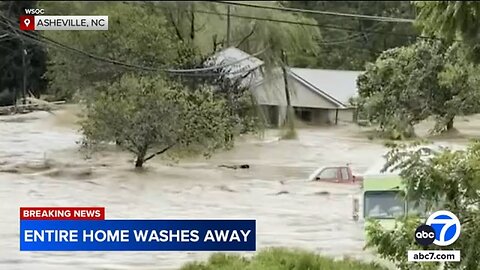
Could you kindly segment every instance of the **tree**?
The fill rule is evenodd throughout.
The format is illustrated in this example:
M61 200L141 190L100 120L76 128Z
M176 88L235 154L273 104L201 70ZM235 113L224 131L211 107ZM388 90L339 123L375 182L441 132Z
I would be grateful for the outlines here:
M406 188L405 195L409 201L424 202L427 211L437 210L435 204L457 215L462 225L461 237L452 245L445 248L451 250L461 250L462 260L458 263L446 263L445 269L477 269L480 264L480 249L477 244L480 239L480 234L478 228L480 224L480 196L478 192L480 185L480 142L474 142L466 150L458 151L447 149L440 151L433 151L423 148L416 150L409 149L404 145L394 147L387 155L387 163L385 169L401 169L400 175ZM400 269L438 269L430 264L406 264L406 250L415 248L413 232L420 223L419 218L407 216L399 220L396 229L390 232L384 231L376 224L368 229L372 240L367 244L376 248L381 256L396 263ZM427 249L442 249L430 245Z
M429 114L428 109L425 105L432 91L437 91L436 77L441 60L441 45L421 41L414 46L392 49L382 53L375 63L367 65L366 70L358 79L359 96L363 99L362 106L366 111L371 121L378 122L382 130L391 133L394 139L413 136L413 126L420 121L425 119Z
M316 41L320 39L320 32L318 28L289 24L281 24L267 19L285 20L303 23L314 23L314 20L300 15L271 10L237 6L230 6L230 29L227 29L227 6L223 4L214 4L206 2L180 3L159 2L149 4L160 8L162 15L166 17L174 33L182 43L194 44L200 53L210 55L220 49L231 46L236 47L248 53L255 53L263 50L262 59L266 62L266 66L272 66L281 62L281 51L284 50L290 53L303 53L307 51L314 51L318 48ZM266 5L280 7L280 3L272 2L263 2L262 5ZM263 18L260 20L248 18L244 16ZM226 43L230 35L230 44ZM226 27L217 27L222 24Z
M313 14L308 14L307 16L316 20L323 37L317 41L319 50L288 55L293 65L299 67L321 68L330 69L363 70L366 62L372 62L384 51L392 48L410 45L415 42L418 33L411 23L384 22L337 16L333 16ZM285 6L304 9L345 13L404 18L410 19L415 17L414 6L408 1L283 1Z
M194 148L206 154L220 148L230 148L233 142L225 140L232 132L228 120L226 104L215 98L211 89L206 88L193 92L185 91L177 85L167 82L163 77L137 77L126 73L119 81L107 86L101 85L93 103L87 105L86 118L82 123L82 131L84 135L84 146L94 146L102 143L116 141L120 147L133 153L136 157L135 167L142 167L145 162L173 148Z
M109 31L47 32L46 36L67 45L93 54L133 64L146 66L176 68L190 68L200 65L202 61L218 50L226 47L226 28L217 27L226 23L225 15L206 14L201 12L226 13L226 6L203 2L187 3L141 2L101 3L77 3L67 8L72 15L86 13L108 15L110 20ZM317 45L312 41L319 37L318 29L292 25L284 26L277 23L232 17L231 45L252 53L265 49L262 59L268 64L280 61L280 49L293 50L307 49ZM61 96L72 97L72 92L90 87L94 82L115 80L129 70L121 67L91 59L83 55L78 55L53 47L50 53L51 65L49 76L52 80L52 89ZM251 12L269 18L276 17L310 22L313 20L281 12L262 11L245 8L233 10L232 14L247 14ZM44 2L41 6L53 12L62 12L66 6L53 2Z
M439 41L421 40L413 45L390 50L383 53L374 64L368 64L366 70L358 79L359 94L361 98L361 104L371 121L378 122L382 130L391 133L394 138L413 136L413 126L431 115L437 119L436 126L431 132L441 132L452 129L454 117L460 114L469 114L477 112L480 107L477 97L479 93L478 86L478 77L473 66L467 64L460 47L451 47L447 48Z
M480 46L478 45L480 41L480 4L476 1L415 1L418 11L417 24L423 31L426 34L440 37L452 42L457 39L465 41L470 47L469 51L473 60L480 61Z
M463 44L455 43L447 49L444 56L443 65L443 69L437 76L439 88L434 94L429 105L431 113L436 117L436 125L433 132L439 132L448 131L454 129L454 119L455 115L466 115L478 113L480 110L480 86L479 67L471 62L468 58L468 49Z
M38 96L46 91L47 82L43 75L46 71L47 59L45 47L41 44L32 41L23 37L17 33L18 29L18 18L23 12L24 8L32 8L36 6L36 1L4 1L0 3L0 36L0 68L2 72L0 75L0 105L13 105L18 98L22 97L24 88L27 96L30 91L33 95ZM36 32L32 32L33 36L38 34Z
M109 15L109 31L51 31L45 32L45 36L66 45L90 54L134 65L159 68L174 67L178 59L176 40L171 38L168 34L165 18L154 13L145 6L139 5L128 5L124 3L82 3L78 2L68 8L70 14L82 14L86 12L90 14ZM140 75L149 72L140 69L124 67L103 61L96 60L88 56L52 46L49 52L50 63L48 76L51 80L50 90L59 97L69 99L75 94L91 89L98 83L104 83L109 84L117 80L125 74L134 71ZM43 2L42 6L50 12L63 12L67 7L61 3L51 2ZM81 97L89 97L88 94Z
M203 85L208 85L213 88L215 97L226 103L228 110L229 118L231 125L234 130L235 135L261 131L263 128L262 114L258 107L255 99L249 88L249 79L254 71L247 72L243 74L232 74L232 72L238 72L235 65L227 66L225 59L219 61L214 55L206 58L199 64L192 68L213 68L211 69L195 72L195 76L184 76L174 74L168 77L180 83L190 91L195 91Z

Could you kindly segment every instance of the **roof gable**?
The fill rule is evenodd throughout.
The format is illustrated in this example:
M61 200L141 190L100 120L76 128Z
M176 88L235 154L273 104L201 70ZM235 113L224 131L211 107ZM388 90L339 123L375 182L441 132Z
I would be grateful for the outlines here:
M347 107L348 105L348 100L352 97L356 96L358 92L356 83L357 77L363 72L359 71L331 70L299 68L290 68L293 77L300 81L314 91L330 100L337 105Z
M228 73L226 76L232 79L247 75L250 71L250 74L243 79L249 84L254 83L261 80L262 77L258 68L264 64L264 62L257 58L237 48L233 47L229 47L220 51L215 54L207 61L206 66L222 66L224 70Z

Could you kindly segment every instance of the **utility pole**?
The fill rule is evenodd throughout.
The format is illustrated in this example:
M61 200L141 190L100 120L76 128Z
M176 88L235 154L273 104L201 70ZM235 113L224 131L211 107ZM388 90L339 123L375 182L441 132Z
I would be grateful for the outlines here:
M226 44L227 42L227 47L230 47L230 41L231 23L231 15L230 17L231 11L231 6L229 5L227 5L227 39Z
M288 65L287 61L287 57L285 51L282 50L282 57L283 63L282 67L284 80L285 88L285 92L287 104L287 110L289 110L291 106L290 94L289 91L288 82L287 65Z
M26 103L26 92L27 76L27 72L26 59L27 51L25 47L25 43L22 38L21 40L22 46L21 50L22 48L21 54L22 52L22 64L23 76L22 93L22 97L23 101L22 102L24 106Z
M288 76L287 69L288 61L287 56L284 50L281 51L282 55L282 59L283 63L282 67L284 80L285 90L286 101L287 103L286 116L285 121L288 126L289 130L289 135L286 137L293 137L297 135L295 135L294 118L294 112L291 105L290 93L289 91Z

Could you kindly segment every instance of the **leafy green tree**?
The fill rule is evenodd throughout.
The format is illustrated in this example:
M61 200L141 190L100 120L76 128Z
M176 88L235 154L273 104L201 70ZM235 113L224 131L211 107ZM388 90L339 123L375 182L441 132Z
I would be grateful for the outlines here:
M281 62L281 51L284 50L290 53L303 53L307 51L315 51L318 47L316 41L320 39L320 30L314 27L305 27L301 25L280 24L267 19L286 20L303 23L315 23L313 19L298 15L274 10L262 9L238 6L230 6L230 29L227 29L227 6L223 4L214 4L206 2L180 3L160 2L162 3L151 3L151 5L157 6L170 24L173 32L181 42L194 44L201 54L212 54L220 49L232 46L243 50L250 54L264 50L261 58L266 62L266 67ZM275 6L280 7L279 3L273 1L269 2L262 2L262 5ZM258 17L265 20L257 20L241 16Z
M384 51L395 47L406 46L414 42L418 33L411 23L384 22L345 17L313 14L305 15L316 20L322 34L322 38L317 40L318 50L289 55L292 64L299 67L356 70L363 70L366 62L373 62ZM392 17L411 19L415 17L414 6L408 1L281 1L285 6L313 10L358 14Z
M145 162L173 148L192 148L207 154L217 149L231 147L233 142L226 140L232 132L225 103L215 98L212 89L204 88L194 92L185 91L180 86L167 82L161 77L138 77L127 74L118 81L108 86L102 85L92 103L87 104L86 117L82 124L82 129L84 136L83 146L94 146L100 143L116 142L120 147L133 153L136 157L135 167L142 167Z
M444 56L444 62L442 71L437 76L439 87L438 91L435 91L429 104L431 113L436 117L436 125L434 129L435 132L441 132L453 129L454 119L455 115L466 115L478 113L480 110L480 71L479 66L468 60L468 48L461 44L457 43L449 47Z
M56 2L42 2L42 7L52 12L60 13L66 9L72 14L80 14L84 13L109 15L109 31L81 31L45 32L45 36L80 50L104 57L136 65L170 68L188 68L199 67L205 59L220 49L226 47L226 29L218 26L227 24L225 16L216 14L226 12L226 6L204 2L180 3L148 2L82 3L66 6ZM236 46L251 54L266 48L262 57L267 63L280 62L280 48L291 50L305 49L316 45L312 40L320 35L318 29L298 26L284 26L277 23L242 19L232 17L231 38L231 46ZM57 95L67 98L82 89L91 88L93 84L100 82L112 83L126 72L133 71L123 67L101 62L79 54L52 47L50 54L50 67L48 76L52 81L51 88ZM261 16L287 18L301 21L308 19L283 12L266 12L255 10L256 14ZM241 10L232 9L232 14L248 14L254 10L245 8ZM205 14L205 10L214 14Z
M71 6L66 6L62 3L52 2L45 2L41 5L51 13L60 13L68 8L70 14L83 14L87 11L94 15L109 15L109 31L48 31L44 33L46 37L91 54L106 58L114 59L120 62L128 63L133 65L162 68L167 66L172 67L178 59L177 52L176 40L172 40L167 31L165 18L154 13L145 6L139 5L129 5L122 3L103 2L95 3L78 2ZM134 71L138 74L143 74L148 71L132 68L128 68L103 61L96 60L88 56L52 46L49 52L50 63L48 76L51 80L50 90L59 97L66 98L71 98L75 93L91 89L98 83L111 83L117 80L124 74Z
M422 29L425 34L440 37L452 42L456 40L461 40L468 44L470 58L468 59L478 63L480 60L480 45L478 45L480 41L480 4L476 1L414 1L418 10L417 25Z
M19 28L18 23L19 16L23 14L25 8L33 8L37 6L36 1L1 1L0 6L0 44L0 68L2 71L0 74L0 105L13 105L19 97L21 99L24 88L23 79L25 74L25 84L26 95L32 94L38 96L46 91L47 82L44 77L46 70L47 61L46 50L43 45L22 37L16 32ZM37 32L31 32L32 35L37 35Z
M359 76L358 80L359 96L363 99L362 106L372 122L377 122L382 130L391 133L392 138L409 137L413 136L413 126L430 115L425 104L429 97L431 92L439 90L436 78L437 70L441 64L441 48L439 44L431 44L427 42L420 42L413 46L388 50L381 55L374 64L367 65L365 73Z
M390 50L383 53L374 64L368 64L366 70L358 79L359 94L361 98L360 103L372 122L377 122L382 130L390 133L392 138L408 137L413 136L413 125L433 115L436 119L436 125L432 132L441 132L452 129L455 116L461 114L469 114L478 112L480 107L478 100L479 91L478 76L475 72L476 68L467 62L461 46L454 46L447 48L439 41L431 41L421 40L413 45Z
M480 142L473 142L466 150L458 151L447 149L440 151L433 151L423 148L412 150L404 146L394 147L388 155L386 167L401 170L400 175L406 188L406 199L418 202L425 202L426 211L437 210L434 205L440 206L458 216L462 225L461 237L453 244L445 248L451 250L460 250L462 255L461 262L445 263L445 269L477 269L480 264L480 249L477 244L480 239L480 234L478 228L480 224L480 196L478 192L480 188ZM398 221L397 227L392 231L385 231L375 223L368 229L371 241L367 244L375 248L381 256L397 264L400 269L437 269L434 264L414 264L406 262L406 250L415 248L413 233L416 226L420 224L417 217L404 217ZM425 249L443 249L443 247L430 246Z

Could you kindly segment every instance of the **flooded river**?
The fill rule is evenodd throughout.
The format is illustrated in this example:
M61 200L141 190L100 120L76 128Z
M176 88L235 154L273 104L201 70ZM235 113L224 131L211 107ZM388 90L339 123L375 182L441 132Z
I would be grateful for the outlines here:
M333 256L363 256L363 226L351 219L353 195L358 193L360 189L349 186L331 185L304 182L310 173L319 166L351 164L354 171L361 173L386 150L379 144L373 144L366 139L350 136L344 127L299 130L299 139L292 141L276 141L277 131L268 131L262 139L246 139L239 142L234 150L216 155L209 159L183 160L175 165L157 158L146 164L147 170L141 173L133 171L132 156L127 153L108 151L86 159L78 150L76 141L80 138L75 126L64 123L60 111L56 116L45 112L38 112L20 116L0 118L0 211L3 217L0 223L0 269L174 269L187 261L206 258L209 253L143 252L19 252L19 206L105 206L107 218L140 219L220 218L257 219L257 248L272 246L284 246L299 247ZM239 164L250 163L250 170L234 170L217 167L221 164Z

